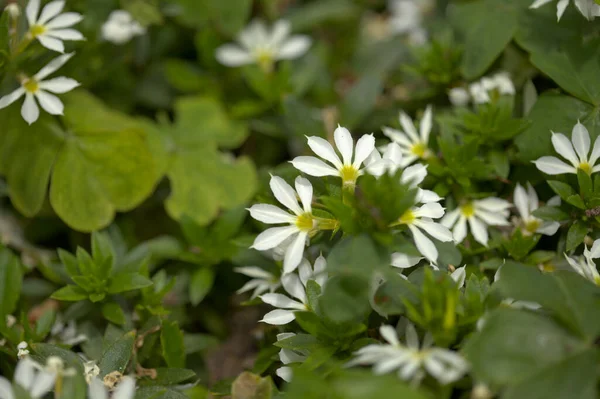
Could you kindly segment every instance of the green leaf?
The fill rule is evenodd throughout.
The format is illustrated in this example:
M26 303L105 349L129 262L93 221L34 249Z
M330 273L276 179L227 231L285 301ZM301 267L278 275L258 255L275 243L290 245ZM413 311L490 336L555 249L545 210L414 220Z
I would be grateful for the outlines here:
M114 371L118 371L123 373L131 357L134 348L135 332L127 333L116 341L105 350L98 365L100 369L100 378Z
M306 30L318 25L328 22L350 19L357 15L361 11L358 7L350 1L346 0L331 0L324 2L320 2L306 3L292 11L287 17L291 24L294 30Z
M106 279L110 274L114 265L116 254L111 242L107 234L99 232L92 232L92 256L96 265L98 276Z
M249 372L242 372L235 380L232 385L232 399L270 399L272 396L272 382L270 377L262 378L258 375L253 374Z
M35 343L31 344L32 351L33 349L35 355L34 359L44 364L48 358L52 356L56 356L60 358L65 362L67 367L75 367L78 371L83 372L83 364L81 358L73 352L67 349L60 347L56 345L41 343Z
M110 282L107 289L108 293L112 294L144 288L153 285L152 281L146 277L138 273L119 273L111 277Z
M244 141L248 133L244 125L229 119L216 99L201 97L191 97L179 100L175 105L176 123L171 127L162 127L161 134L165 148L170 148L167 175L170 179L172 191L166 202L166 208L170 216L178 220L185 214L201 225L205 225L216 217L220 209L231 209L244 203L251 198L256 187L256 173L252 162L247 158L242 157L237 160L218 151L218 147L235 148Z
M569 219L569 214L557 207L547 206L543 206L533 211L533 216L537 217L544 220L553 221L564 221Z
M52 294L51 298L62 301L79 301L84 300L88 298L88 293L84 290L78 286L74 285L68 285L56 291Z
M575 194L575 190L569 185L565 183L559 181L553 180L548 180L547 182L551 189L564 200Z
M205 297L210 291L213 285L215 277L215 274L212 268L208 267L203 267L205 268L198 269L192 276L189 287L190 302L195 306L199 304Z
M577 177L581 196L584 198L591 196L593 192L593 183L590 175L581 169L577 169Z
M327 268L332 272L346 272L369 275L373 271L389 264L389 260L384 259L379 252L373 241L365 235L354 237L347 237L334 246L327 259Z
M168 366L173 367L181 368L185 367L185 353L183 333L179 328L176 322L163 321L160 338L161 340L162 354Z
M105 303L102 307L102 313L106 320L118 325L124 325L126 320L123 310L119 304L113 302L111 303Z
M155 386L143 386L136 390L135 399L190 399L186 395L176 390L167 387Z
M17 257L7 248L0 248L0 318L12 314L16 307L21 292L22 278L21 267Z
M341 105L340 112L341 116L340 119L345 127L351 129L357 126L374 108L383 88L382 76L374 74L366 74L349 90Z
M358 322L362 320L367 316L371 309L369 301L370 287L370 281L362 276L352 276L343 275L330 278L327 282L324 293L319 299L319 307L323 316L336 323Z
M60 248L57 250L59 258L66 269L70 277L81 275L78 264L77 258L69 252Z
M588 227L584 223L580 221L576 221L568 230L567 237L566 250L569 251L573 250L583 242L588 231Z
M580 344L554 323L543 316L523 311L506 308L498 308L485 317L482 329L474 334L467 342L464 351L472 366L472 371L477 380L492 384L515 384L528 379L544 368L560 362L572 353Z
M40 211L50 183L50 203L59 217L74 229L87 232L103 228L109 224L117 211L127 211L134 208L150 195L158 178L154 162L147 143L145 130L134 120L109 109L86 92L79 90L62 96L67 111L64 117L65 131L57 125L51 116L43 115L32 127L22 120L15 104L0 112L0 118L3 122L3 133L0 139L0 171L6 175L12 202L25 216L33 216Z
M167 385L175 385L186 381L196 377L196 374L193 370L180 368L156 368L156 378L141 381L141 384L169 386Z
M273 345L277 346L277 347L295 350L313 350L318 348L322 346L322 345L317 338L311 335L307 334L295 334L294 336L282 340L276 341Z

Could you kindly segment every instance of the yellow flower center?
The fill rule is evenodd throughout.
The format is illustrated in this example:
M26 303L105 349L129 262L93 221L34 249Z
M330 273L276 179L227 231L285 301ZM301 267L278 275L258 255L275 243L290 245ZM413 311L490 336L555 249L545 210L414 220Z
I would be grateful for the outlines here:
M29 79L23 83L23 86L26 91L30 93L36 93L39 89L39 84L35 79L31 78Z
M34 25L30 28L30 32L33 37L36 37L41 35L47 31L46 27L42 25Z
M473 216L475 214L475 210L474 205L470 202L465 204L460 207L460 211L462 214L464 216L468 218Z
M579 164L579 169L583 170L585 172L589 175L591 175L592 171L592 168L590 164L586 162L583 162Z
M524 227L526 231L533 234L534 233L535 233L540 226L541 225L541 221L538 219L530 219L524 223Z
M600 286L600 277L595 277L594 280L595 284L598 286Z
M398 223L400 224L404 224L408 225L412 223L416 218L416 217L413 211L412 210L408 210L399 218Z
M342 179L344 187L345 186L354 186L358 177L359 173L359 172L356 168L351 165L344 165L340 171L340 175Z
M314 227L314 219L312 214L310 213L304 213L300 215L299 215L296 220L296 225L301 231L310 232Z
M413 145L411 149L411 152L416 156L423 159L428 149L425 143L420 142L418 143Z
M255 56L257 64L266 72L271 72L273 68L273 63L274 61L273 56L273 52L269 50L265 49L258 49Z
M542 272L554 272L556 269L555 265L554 265L550 263L544 263L545 264L541 264L539 267Z

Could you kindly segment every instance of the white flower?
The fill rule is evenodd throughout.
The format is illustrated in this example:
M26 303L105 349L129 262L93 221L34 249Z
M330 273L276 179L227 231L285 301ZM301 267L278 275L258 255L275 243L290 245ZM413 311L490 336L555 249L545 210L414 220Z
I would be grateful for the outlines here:
M600 239L595 241L594 242L590 251L585 245L584 250L583 257L579 257L578 259L573 259L565 254L565 257L569 264L577 273L597 285L600 285L600 275L593 259L600 258Z
M240 273L253 278L235 292L239 294L252 290L254 290L251 296L251 300L268 291L272 293L278 289L281 285L279 278L259 267L253 266L242 267L234 268L234 272Z
M43 46L51 50L63 53L64 49L63 40L84 40L83 36L79 31L68 28L80 22L83 18L80 14L72 12L61 13L65 5L65 0L58 0L50 2L45 6L40 15L40 0L30 0L26 8L26 14L29 25L29 33L30 37L37 39Z
M432 153L428 146L429 138L432 127L432 109L429 105L425 111L419 127L419 133L412 120L405 112L401 111L399 117L399 121L404 131L401 131L387 127L383 127L382 130L385 135L400 146L403 157L400 163L400 167L404 168L419 159L426 159L432 155Z
M300 156L295 158L291 162L295 168L309 175L318 177L329 176L334 176L341 177L344 188L345 187L353 189L359 176L363 174L362 164L375 149L375 140L372 134L368 135L364 135L357 141L355 150L352 137L348 129L338 126L334 132L334 138L337 149L341 153L343 161L342 162L329 142L322 138L316 136L308 137L308 144L314 153L327 161L333 165L333 167L313 156Z
M593 20L595 16L600 16L600 6L593 0L573 0L576 6L580 12L585 18L589 20ZM559 0L557 4L557 21L561 21L560 20L569 3L569 0ZM529 7L534 9L538 8L554 0L535 0Z
M446 227L431 220L441 218L444 214L444 209L438 202L432 202L407 210L400 218L397 223L399 225L406 225L410 230L415 242L417 248L421 254L431 262L436 263L438 256L438 251L434 244L423 232L427 233L438 240L445 242L453 241L453 236L451 231Z
M240 33L237 40L239 44L227 44L218 48L216 52L216 58L222 64L227 66L234 67L255 63L268 71L272 69L274 62L279 60L294 59L299 57L306 53L312 42L309 36L303 35L295 35L290 37L291 26L289 22L285 20L279 20L274 25L270 32L262 21L254 21Z
M571 163L571 166L556 157L550 156L544 156L533 162L540 171L550 175L556 175L570 173L577 174L577 170L580 169L591 175L593 173L600 171L600 165L596 165L596 162L600 156L600 140L596 139L594 145L592 152L588 159L590 148L590 136L586 127L579 122L574 127L572 131L571 141L562 133L552 133L551 141L556 152Z
M469 93L471 96L474 103L479 104L489 103L491 101L490 92L496 91L499 95L515 95L516 91L514 85L507 72L500 72L490 77L483 77L480 81L472 83L469 87Z
M462 87L458 87L449 89L448 94L450 102L455 106L464 106L468 104L470 100L470 96L468 91Z
M27 348L28 348L28 346L27 342L23 341L17 345L18 352L17 355L18 359L22 359L27 356L28 356L30 352Z
M282 348L279 353L279 358L282 363L286 365L293 363L301 363L305 361L309 355L308 351L304 350L295 350L284 348ZM286 382L291 382L293 374L291 369L293 368L286 366L276 369L275 373ZM281 333L277 335L277 341L279 341L293 337L297 334L294 333Z
M433 340L429 332L425 337L421 348L415 327L408 323L405 332L406 345L400 343L396 330L388 325L380 326L381 335L389 344L373 344L362 348L355 353L356 357L349 365L373 365L373 372L378 375L385 374L397 369L398 377L404 380L410 380L414 383L419 383L424 376L423 369L442 384L447 384L459 380L469 369L468 363L456 352L447 349L432 347Z
M32 399L38 399L43 397L53 389L56 378L56 374L45 370L43 367L27 356L18 362L14 375L14 383L20 386L27 391ZM4 377L0 376L0 398L5 399L14 399L19 397L13 390L11 382Z
M85 361L84 364L84 376L87 383L88 384L89 384L100 374L100 370L95 361Z
M514 193L514 202L520 216L520 224L523 228L522 231L524 235L529 235L537 233L551 236L555 234L560 226L560 223L553 221L544 221L532 215L532 212L539 208L539 202L537 194L529 182L527 184L527 191L519 184L517 184Z
M25 96L25 100L21 109L21 114L24 120L30 124L34 123L39 117L39 110L36 99L44 110L53 115L62 115L64 110L64 106L60 99L49 92L61 94L70 91L79 86L78 82L72 79L64 77L59 77L43 81L43 79L53 73L61 67L72 57L74 53L70 53L56 58L40 70L37 74L32 77L24 78L21 83L21 87L9 94L0 98L0 109L5 108L23 96Z
M326 266L326 260L320 255L314 263L314 271L311 267L308 261L304 259L299 268L299 277L295 274L287 274L283 276L281 280L285 291L297 300L292 299L285 295L274 293L265 294L260 297L264 302L278 308L283 308L274 310L266 314L261 321L273 325L283 325L295 320L295 311L309 311L306 293L306 286L309 280L315 280L322 288L327 281Z
M78 334L76 324L74 320L70 320L66 325L62 320L58 316L50 332L51 336L53 337L53 341L62 343L66 345L71 346L77 345L87 340L89 338L84 334Z
M284 273L289 273L296 269L302 258L307 240L317 229L317 222L312 213L312 205L313 187L307 179L298 176L295 181L296 191L280 177L272 176L270 182L271 189L276 199L293 213L287 212L276 206L268 204L256 204L248 209L253 218L267 224L279 224L286 223L290 226L269 228L257 236L251 248L259 250L266 250L274 248L290 237L294 236L293 242L287 247L283 263ZM304 207L299 206L296 195L298 195Z
M88 387L88 399L109 399L109 395L111 399L133 399L135 395L135 379L128 376L126 376L121 379L116 388L110 395L108 389L100 379L96 378L92 380Z
M424 44L427 39L427 32L423 26L423 16L435 6L435 2L428 0L389 0L388 7L391 14L388 22L390 31L394 34L407 34L411 43L417 45Z
M486 246L488 241L488 235L487 226L504 226L509 225L508 219L509 213L508 208L512 207L509 202L499 198L491 197L481 200L474 200L466 203L454 210L446 214L440 223L449 228L453 228L453 232L454 240L458 243L462 242L467 235L467 222L468 222L471 232L476 241Z
M51 356L47 358L45 367L44 368L47 372L54 373L58 378L62 378L64 376L72 376L76 375L77 371L73 368L65 368L64 361L60 357L56 356Z
M147 30L135 20L130 13L124 10L116 10L110 13L108 20L102 25L101 33L103 39L118 45L124 44L130 41L133 37L145 34Z

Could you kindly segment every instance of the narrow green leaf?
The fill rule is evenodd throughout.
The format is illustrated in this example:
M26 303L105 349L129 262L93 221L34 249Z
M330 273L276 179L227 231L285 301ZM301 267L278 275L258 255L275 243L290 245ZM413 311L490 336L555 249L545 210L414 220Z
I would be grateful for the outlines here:
M575 190L569 185L565 183L559 181L553 180L546 181L551 188L551 189L564 200L566 201L569 197L576 194Z
M15 310L17 302L20 296L22 283L22 275L19 261L8 248L2 248L0 251L0 317L10 314Z
M88 298L88 293L78 286L74 285L68 285L56 291L52 294L51 298L62 301L79 301L84 300Z
M584 223L580 221L576 221L569 229L567 235L567 242L566 247L567 251L573 250L583 242L586 235L588 231L588 227Z
M112 302L108 302L102 305L102 313L106 320L118 325L124 325L126 320L125 315L123 310L119 304Z
M192 276L189 287L190 302L195 306L199 304L205 297L210 291L213 285L215 277L215 274L212 268L208 267L204 267L197 270Z
M104 352L98 365L100 369L100 378L114 371L124 372L132 355L135 338L135 332L131 332L127 333L107 348Z
M110 282L108 286L108 293L112 294L144 288L152 285L153 284L151 280L138 273L119 273L111 277Z
M163 357L169 367L174 367L181 368L185 367L185 353L183 333L179 328L176 322L163 321L161 332L161 344Z

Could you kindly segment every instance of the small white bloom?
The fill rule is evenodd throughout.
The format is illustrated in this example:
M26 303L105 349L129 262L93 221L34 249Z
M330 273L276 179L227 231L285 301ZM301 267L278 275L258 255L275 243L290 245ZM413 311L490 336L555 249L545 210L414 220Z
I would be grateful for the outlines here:
M544 221L532 215L532 212L539 208L539 202L537 194L529 182L527 184L527 191L519 184L517 184L514 193L514 202L520 216L520 222L519 224L522 228L522 233L525 235L530 235L537 233L551 236L555 234L560 226L560 223L553 221Z
M28 346L27 342L23 341L17 345L17 347L18 351L17 356L19 359L23 359L25 357L29 355L30 351L28 350Z
M590 147L590 136L586 127L578 121L572 131L571 141L562 133L552 133L551 141L556 152L571 163L570 165L556 157L552 156L544 156L533 162L540 171L550 175L556 175L570 173L577 174L577 170L580 169L591 175L593 173L600 171L600 165L595 165L600 155L600 140L596 139L590 157L588 158Z
M399 116L399 120L402 127L403 131L398 130L383 126L382 130L385 135L400 146L403 157L400 163L400 167L403 168L420 159L425 160L433 154L428 146L430 133L432 128L432 107L428 106L425 111L419 127L419 133L411 119L405 112L401 111Z
M251 296L251 300L268 291L272 293L278 289L281 285L279 278L259 267L255 266L248 266L244 267L238 267L234 269L235 272L240 273L252 278L252 279L235 292L239 294L252 290L254 290Z
M0 109L5 108L23 96L25 96L25 100L21 109L21 114L24 120L30 124L34 123L39 117L39 110L36 99L44 110L50 114L55 115L62 115L64 110L64 106L60 99L49 92L60 94L68 92L79 86L79 83L73 79L63 77L59 77L47 80L42 80L63 66L75 53L71 53L56 58L40 70L37 74L32 77L28 77L22 80L21 87L9 94L0 98Z
M466 278L466 265L463 266L455 269L450 275L451 278L457 283L458 287L458 288L462 288L464 286Z
M435 2L430 0L389 0L388 7L391 15L389 19L389 30L394 34L399 34L408 35L409 39L412 44L419 45L424 44L427 40L427 32L423 25L424 15L428 13L435 6Z
M116 10L110 13L108 20L102 25L101 33L103 39L118 45L124 44L130 41L133 37L143 35L146 33L146 29L135 20L130 13L124 10Z
M594 259L600 258L600 239L594 241L591 250L588 250L587 246L584 246L584 251L583 256L576 259L570 257L565 254L564 256L573 270L585 278L597 285L600 285L600 275L598 272Z
M20 386L27 391L32 399L40 399L53 390L56 379L56 374L45 370L44 368L29 357L25 357L18 362L14 375L14 383ZM11 382L4 377L0 376L0 398L5 399L11 399L19 397L13 390Z
M488 77L484 77L480 80L469 85L469 94L471 95L472 99L475 104L482 104L491 102L491 98L490 93L495 92L501 95L509 95L514 96L516 92L514 85L507 72L500 72Z
M418 335L414 326L408 322L406 329L405 336L406 344L400 342L396 331L393 327L386 325L380 327L380 334L389 344L373 344L362 348L355 353L356 357L348 365L373 365L373 372L378 375L385 374L397 369L397 376L404 380L410 380L417 385L424 376L423 369L442 384L447 384L458 380L467 373L469 366L465 359L456 352L444 348L433 347L433 340L429 332L425 337L421 346L419 342Z
M461 87L457 87L449 90L448 94L450 102L455 106L465 106L470 102L470 97L469 93L465 88Z
M281 362L285 365L293 363L302 363L307 359L309 355L308 351L304 350L295 350L284 348L282 348L279 353L279 358ZM275 373L286 382L291 382L293 374L291 367L286 366L276 369ZM279 341L290 338L296 335L295 333L281 333L277 335L277 341Z
M239 44L226 44L218 48L216 52L216 58L222 64L231 67L236 67L254 63L259 65L267 71L271 70L275 62L279 60L295 59L305 54L313 41L307 35L298 35L290 36L291 28L291 24L285 20L279 20L274 24L273 28L270 32L262 21L254 21L240 33L237 40Z
M509 202L499 198L491 197L481 200L474 200L466 203L454 210L446 214L441 221L441 224L453 230L454 240L458 243L462 242L467 235L467 221L472 234L476 241L486 246L489 238L487 228L487 226L505 226L509 225L508 219L509 213L508 209L512 206Z
M40 14L40 0L30 0L26 8L26 14L29 25L29 33L30 37L37 39L43 46L51 50L64 53L64 40L84 40L83 36L79 31L68 28L80 22L83 18L80 14L72 12L61 13L65 5L65 0L56 0L47 4Z
M248 209L253 218L267 224L279 224L286 223L290 226L269 228L257 236L251 248L259 250L266 250L274 248L290 237L294 236L293 242L287 247L283 263L284 273L289 273L296 269L302 258L307 240L317 229L317 222L312 213L312 205L313 187L307 179L298 176L295 181L296 191L280 177L272 176L270 183L271 190L278 201L293 213L287 212L276 206L268 204L256 204ZM300 207L296 198L297 194L304 207Z
M112 399L133 399L135 395L135 378L127 376L125 376L120 381L114 391L110 392L101 380L95 377L88 386L88 398L91 399Z
M273 325L283 325L295 320L295 311L309 311L306 293L306 287L309 280L315 280L322 288L327 281L326 264L326 260L321 256L314 262L314 270L305 258L299 267L299 276L295 274L286 274L281 279L283 287L287 293L298 300L292 299L286 295L274 293L265 294L260 297L264 302L280 309L273 310L265 315L261 321Z
M7 5L6 5L4 9L4 11L8 13L13 20L18 18L21 14L20 6L16 3L11 3Z
M573 0L576 6L580 12L586 19L591 20L595 17L600 15L600 6L593 0ZM557 21L559 21L564 13L569 3L569 0L559 0L557 4ZM534 9L538 8L554 0L535 0L529 7Z
M79 334L77 331L77 327L75 321L71 320L65 324L59 316L57 318L50 332L52 342L57 342L65 345L72 346L85 342L89 338L84 334Z
M355 149L352 137L348 129L338 126L334 132L334 138L337 149L341 153L343 161L338 156L330 143L324 139L316 136L308 137L308 145L316 155L332 164L333 167L327 164L320 159L312 156L300 156L295 158L291 162L295 168L309 175L318 177L329 176L341 177L342 181L344 187L354 188L357 180L363 173L362 165L375 149L375 140L372 134L368 135L364 135L357 141Z
M64 361L60 357L56 356L51 356L47 358L45 367L44 368L46 371L54 374L58 377L68 376L73 376L78 372L73 368L65 368Z
M414 207L406 211L400 218L397 223L400 225L406 225L409 229L415 242L417 248L421 254L431 262L435 264L437 262L438 252L434 243L422 232L425 232L438 240L445 242L453 241L453 236L451 231L446 227L432 220L444 217L444 208L437 202L424 204L419 207Z
M84 376L87 383L87 384L91 384L92 381L100 374L100 370L95 361L88 361L84 362Z

